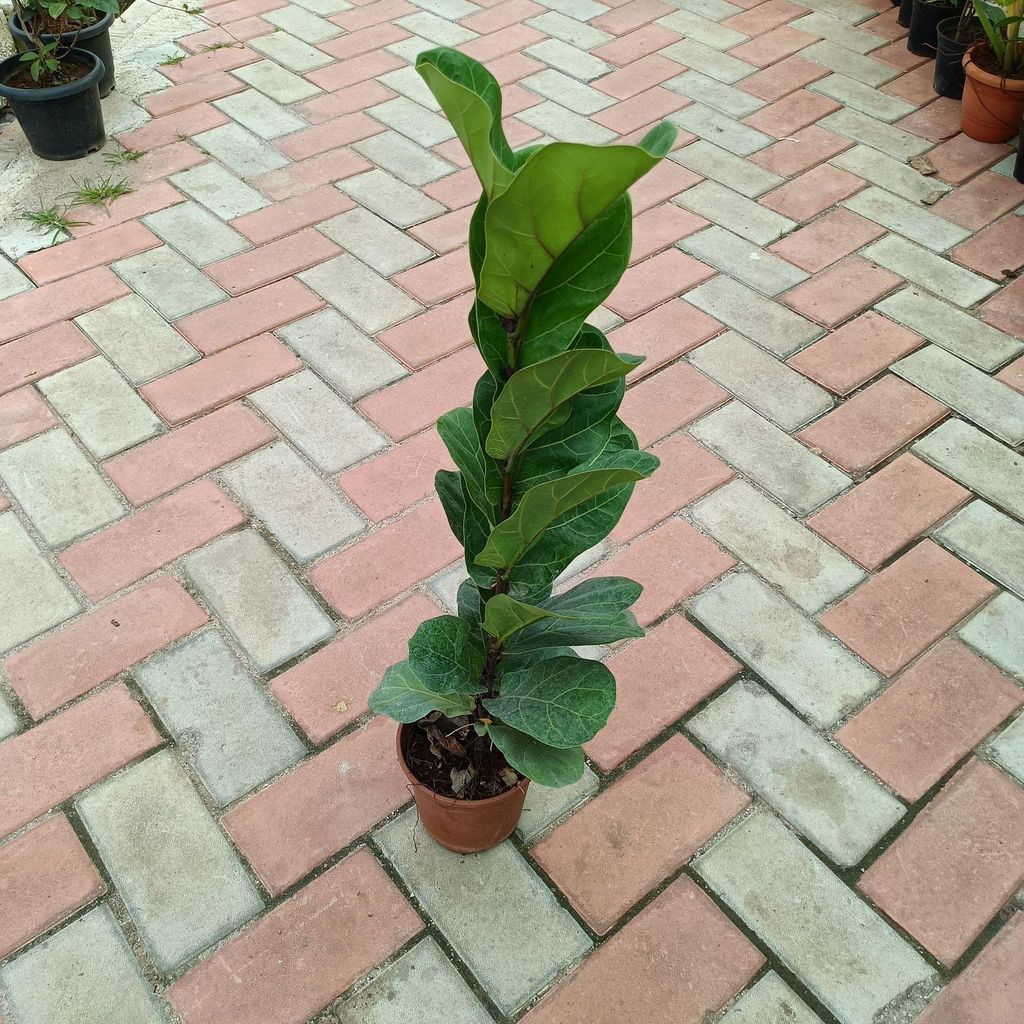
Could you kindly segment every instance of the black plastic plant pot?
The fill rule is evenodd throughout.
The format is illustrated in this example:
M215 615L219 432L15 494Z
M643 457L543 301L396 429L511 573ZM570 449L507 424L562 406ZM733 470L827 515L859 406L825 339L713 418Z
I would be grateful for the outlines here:
M963 65L963 56L973 40L973 32L968 40L961 41L956 38L960 19L956 15L939 22L937 26L937 49L935 59L933 86L935 92L940 96L961 100L965 83L965 73Z
M937 48L937 27L940 22L956 15L956 8L949 4L929 2L925 0L913 0L912 14L907 41L907 50L916 55L930 58L935 57Z
M61 50L71 46L94 53L103 64L104 73L99 85L99 94L101 98L105 97L114 89L115 79L114 64L109 35L109 30L113 23L113 15L107 13L93 25L82 29L78 33L69 32L58 35L44 34L39 37L45 44L59 39ZM16 15L12 14L7 21L18 52L35 49L29 37L22 29Z
M106 139L98 86L104 72L104 64L94 53L76 48L64 60L74 60L89 68L88 73L78 80L63 85L40 88L20 88L7 85L8 80L28 66L17 55L0 61L0 94L10 106L36 155L46 160L67 160L80 158L100 148Z
M913 0L901 0L900 5L900 11L897 17L897 22L900 26L909 28L911 23L913 7Z
M1024 122L1022 122L1021 129L1021 135L1018 140L1018 148L1015 160L1013 172L1013 177L1017 182L1024 183Z

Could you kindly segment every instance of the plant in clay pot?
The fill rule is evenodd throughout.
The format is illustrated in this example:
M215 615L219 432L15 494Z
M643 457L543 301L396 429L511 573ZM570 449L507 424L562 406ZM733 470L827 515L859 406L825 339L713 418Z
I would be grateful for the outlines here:
M964 58L966 81L963 96L962 127L965 134L979 141L996 143L1009 141L1019 132L1024 111L1024 34L1021 27L1024 20L1024 0L999 0L998 4L984 0L973 0L974 9L985 37L968 49Z
M14 12L7 22L18 51L34 50L40 44L57 43L60 48L69 51L76 47L94 53L103 64L103 72L99 85L100 97L105 97L114 88L114 65L108 31L121 9L117 0L14 0Z
M635 435L617 416L627 374L643 359L616 353L600 330L584 322L613 289L629 263L632 214L628 188L670 152L677 130L663 122L635 145L594 146L559 142L512 151L502 131L500 86L485 68L454 50L441 47L418 56L417 69L455 128L483 187L469 229L469 251L477 291L469 326L486 368L476 385L472 407L449 411L437 424L458 471L438 472L435 485L453 532L463 545L468 576L458 591L458 613L425 621L410 640L408 659L390 668L371 697L370 708L399 722L398 756L410 781L425 828L442 844L461 853L487 849L509 836L517 822L530 779L545 786L567 786L582 777L584 744L604 726L615 704L615 681L607 666L577 656L572 647L643 636L630 609L642 587L625 578L591 579L555 596L552 586L568 565L612 531L638 482L651 474L659 460L639 450Z
M51 160L75 159L100 148L105 140L99 85L104 72L103 62L93 53L75 46L74 33L68 45L62 42L63 36L40 36L32 31L19 0L15 0L15 15L26 29L29 45L24 51L0 62L0 96L8 102L36 155Z

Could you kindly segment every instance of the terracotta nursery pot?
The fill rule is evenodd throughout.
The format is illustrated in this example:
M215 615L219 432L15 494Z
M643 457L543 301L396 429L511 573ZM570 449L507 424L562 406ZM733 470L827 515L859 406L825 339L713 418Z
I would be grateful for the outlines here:
M1024 79L1010 78L1001 78L982 69L972 59L974 50L972 46L965 55L963 62L966 75L962 108L962 129L967 136L978 141L989 143L1000 143L1009 141L1020 131L1021 121L1024 116Z
M396 735L396 743L399 762L412 790L420 819L425 829L439 844L456 853L476 853L492 848L511 835L519 821L529 783L529 779L523 779L519 785L495 797L477 800L461 800L439 795L421 783L411 771L405 758L405 748L411 726L400 725Z

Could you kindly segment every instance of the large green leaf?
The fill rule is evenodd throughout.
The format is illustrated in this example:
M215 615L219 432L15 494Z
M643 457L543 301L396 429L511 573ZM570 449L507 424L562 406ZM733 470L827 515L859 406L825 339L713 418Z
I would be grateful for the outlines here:
M615 201L574 240L548 272L538 287L518 350L517 367L528 366L563 350L580 329L587 316L610 295L628 265L632 243L631 205L628 193Z
M664 122L652 129L638 144L597 147L583 144L554 142L542 148L529 159L500 194L489 190L490 200L485 218L486 252L480 275L479 298L501 316L517 319L527 308L546 273L578 236L647 171L654 167L670 150L676 135L676 127Z
M484 664L484 650L479 638L474 636L470 623L458 616L444 615L422 622L409 642L409 664L423 685L437 693L481 693L480 679Z
M389 667L378 687L370 694L369 708L376 713L385 715L400 723L412 723L434 711L440 711L449 718L473 712L475 705L474 696L458 693L438 693L425 685L412 668L407 660Z
M543 648L612 643L625 638L642 637L644 632L629 609L639 597L643 589L640 584L622 577L603 577L585 581L561 595L550 598L539 605L551 616L532 623L515 634L509 649L511 653Z
M469 408L459 408L442 415L437 422L437 429L449 452L462 474L462 480L467 496L475 502L491 523L496 522L496 513L500 502L502 485L500 467L494 460L485 454L476 428L473 410Z
M500 724L493 724L488 730L491 739L512 767L539 785L554 787L571 785L582 777L584 765L583 751L580 747L556 748L540 742L522 732Z
M492 75L479 63L450 48L442 47L419 53L415 67L441 106L464 147L488 196L493 197L507 187L513 176L513 156L501 125L501 94L499 85Z
M451 530L460 543L465 545L465 513L466 501L461 482L461 473L447 470L440 470L435 473L435 488L444 510Z
M580 472L536 486L525 494L511 515L492 530L485 547L476 557L476 563L506 572L514 567L520 559L555 521L606 491L645 478L657 467L658 461L654 456L639 452L621 452L616 455L608 467Z
M484 699L484 707L502 722L546 744L560 748L575 747L591 739L606 723L615 703L615 682L611 672L600 662L565 656L548 659L529 667L506 672L501 676L499 697Z
M483 625L484 630L497 639L499 643L504 643L511 635L535 622L552 614L544 609L516 601L505 594L492 596L486 604Z
M543 432L567 422L571 400L582 392L623 377L642 361L641 357L625 356L601 349L576 349L555 356L518 371L509 379L495 401L491 410L491 425L485 444L486 453L497 459L511 459L528 446Z

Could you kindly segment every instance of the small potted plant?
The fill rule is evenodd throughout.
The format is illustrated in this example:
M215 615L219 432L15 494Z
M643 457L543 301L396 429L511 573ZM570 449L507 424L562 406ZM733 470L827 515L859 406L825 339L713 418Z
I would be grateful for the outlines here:
M975 17L973 3L964 3L958 16L951 17L939 22L936 28L937 41L933 82L934 91L941 96L960 100L963 93L965 78L963 59L968 47L981 37L980 25Z
M30 33L31 49L0 61L0 96L7 101L24 132L34 153L44 159L59 160L79 158L103 146L105 135L98 86L104 72L104 64L94 53L72 46L65 46L57 37L48 41Z
M939 23L957 15L963 0L913 0L912 14L907 41L907 51L919 56L935 57L937 48L937 27Z
M500 86L484 67L456 51L442 47L419 55L417 69L456 130L483 187L469 229L469 251L477 291L469 326L487 368L476 385L472 406L442 415L437 426L458 470L438 472L435 484L452 530L464 547L467 578L458 591L458 615L442 615L421 624L409 642L409 659L389 668L370 700L370 708L399 722L396 748L427 832L458 853L485 850L506 838L516 826L529 782L558 787L578 781L585 767L582 746L604 726L615 704L615 678L601 662L580 658L572 648L644 635L629 609L643 588L624 578L591 579L555 596L552 586L568 565L611 532L636 485L656 468L658 459L639 450L634 433L617 417L626 375L642 359L617 353L586 317L609 295L629 263L632 209L627 189L669 153L677 132L671 124L660 123L636 145L594 146L559 142L512 151L502 131Z
M1024 108L1024 35L1021 27L1024 16L1024 0L1000 0L999 4L978 0L973 0L974 9L985 37L969 47L964 57L966 80L963 94L962 129L969 137L979 141L993 143L1007 142L1019 132Z
M109 94L115 83L114 63L109 36L109 30L115 17L120 12L118 0L15 0L14 10L8 21L11 34L19 51L35 50L40 42L47 45L56 42L61 49L69 50L76 47L93 53L101 60L104 70L98 87L101 99Z

